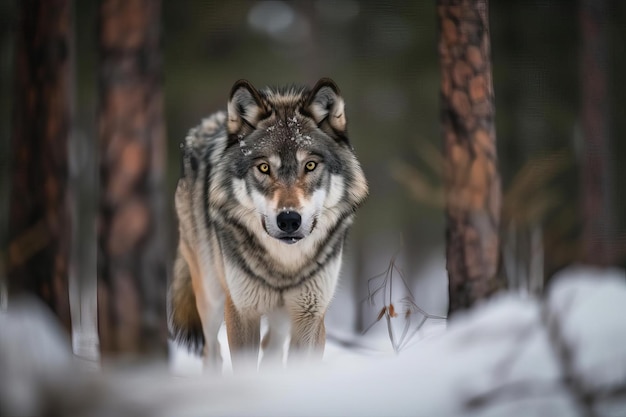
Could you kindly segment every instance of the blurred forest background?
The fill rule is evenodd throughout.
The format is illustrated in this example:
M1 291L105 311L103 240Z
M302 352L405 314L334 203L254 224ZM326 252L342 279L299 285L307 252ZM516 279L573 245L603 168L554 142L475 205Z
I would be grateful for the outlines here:
M225 107L231 85L239 78L247 78L257 87L295 83L311 84L324 75L335 79L346 102L350 136L370 183L371 197L359 213L348 248L340 291L329 315L329 328L364 329L377 315L358 302L367 296L367 280L384 271L395 254L419 306L432 314L445 314L447 307L447 280L444 255L443 185L441 178L441 139L439 109L440 71L437 50L437 21L434 1L305 1L281 2L164 0L162 22L165 117L168 158L167 187L168 263L173 259L177 233L173 210L173 192L179 172L179 144L188 130L203 117ZM515 0L490 2L493 77L496 105L497 144L504 196L502 230L505 245L503 265L513 286L517 275L538 267L546 276L580 259L582 148L581 47L583 39L578 2L567 0ZM95 224L98 163L96 158L97 72L96 28L98 4L95 0L80 0L74 5L75 49L75 117L70 144L70 180L78 192L76 275L96 278ZM626 267L626 166L622 165L626 144L626 88L622 79L626 71L626 2L607 0L606 40L607 112L609 190L615 248L612 263ZM8 246L8 211L10 151L17 1L0 1L0 252Z

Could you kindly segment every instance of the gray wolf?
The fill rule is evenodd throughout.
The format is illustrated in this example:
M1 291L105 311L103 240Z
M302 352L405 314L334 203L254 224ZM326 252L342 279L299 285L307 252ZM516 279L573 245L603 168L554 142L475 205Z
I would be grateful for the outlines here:
M263 346L263 361L281 360L285 343L290 336L289 356L322 357L325 341L324 317L337 284L345 238L356 211L368 194L367 182L348 138L344 103L337 86L331 79L323 78L312 89L296 86L258 90L245 80L237 81L232 88L226 112L215 113L191 130L182 145L182 172L175 195L180 238L168 300L170 333L175 340L203 354L205 367L220 369L221 359L217 335L224 320L234 370L249 358L256 364L260 347ZM260 342L260 319L267 316L268 332Z

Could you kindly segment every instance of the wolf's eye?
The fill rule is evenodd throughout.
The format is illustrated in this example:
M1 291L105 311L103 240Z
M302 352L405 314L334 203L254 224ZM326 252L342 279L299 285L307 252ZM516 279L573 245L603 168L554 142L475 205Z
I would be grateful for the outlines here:
M310 161L306 163L305 166L306 171L309 172L313 171L316 167L317 166L316 162L312 161Z
M257 167L260 172L264 174L269 174L270 169L268 164L266 163L262 163L257 166Z

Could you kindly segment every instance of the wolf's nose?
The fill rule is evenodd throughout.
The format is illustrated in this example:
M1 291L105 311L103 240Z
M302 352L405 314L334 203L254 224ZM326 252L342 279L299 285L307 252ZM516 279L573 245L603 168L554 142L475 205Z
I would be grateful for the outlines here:
M277 217L277 223L279 228L283 231L287 233L292 233L299 229L301 222L301 216L297 212L293 211L284 211L279 213Z

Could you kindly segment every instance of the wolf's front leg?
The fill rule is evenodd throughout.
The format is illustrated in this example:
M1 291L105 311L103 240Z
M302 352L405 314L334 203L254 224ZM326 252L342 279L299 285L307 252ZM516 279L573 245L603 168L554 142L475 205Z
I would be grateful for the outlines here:
M234 304L231 296L227 293L224 312L225 320L233 370L237 371L248 368L256 369L258 359L260 339L260 315L253 313L247 314L238 310Z
M291 324L289 314L283 309L278 309L267 314L268 329L262 341L262 349L263 353L261 363L262 368L279 366L283 365L284 349L286 342L289 337Z
M290 362L293 358L311 359L320 359L323 355L326 335L325 330L324 317L327 307L327 303L322 300L317 293L311 291L307 291L298 295L295 299L288 303L288 307L291 317L291 339L289 353Z
M221 373L222 369L222 361L220 345L218 339L219 330L223 320L224 302L224 296L214 299L212 304L208 305L204 305L204 312L202 321L205 338L205 345L203 351L203 365L205 370L209 372Z
M324 316L302 316L293 318L292 327L292 332L289 353L289 360L301 358L305 360L310 359L321 359L324 353L325 341L326 336L325 331Z

